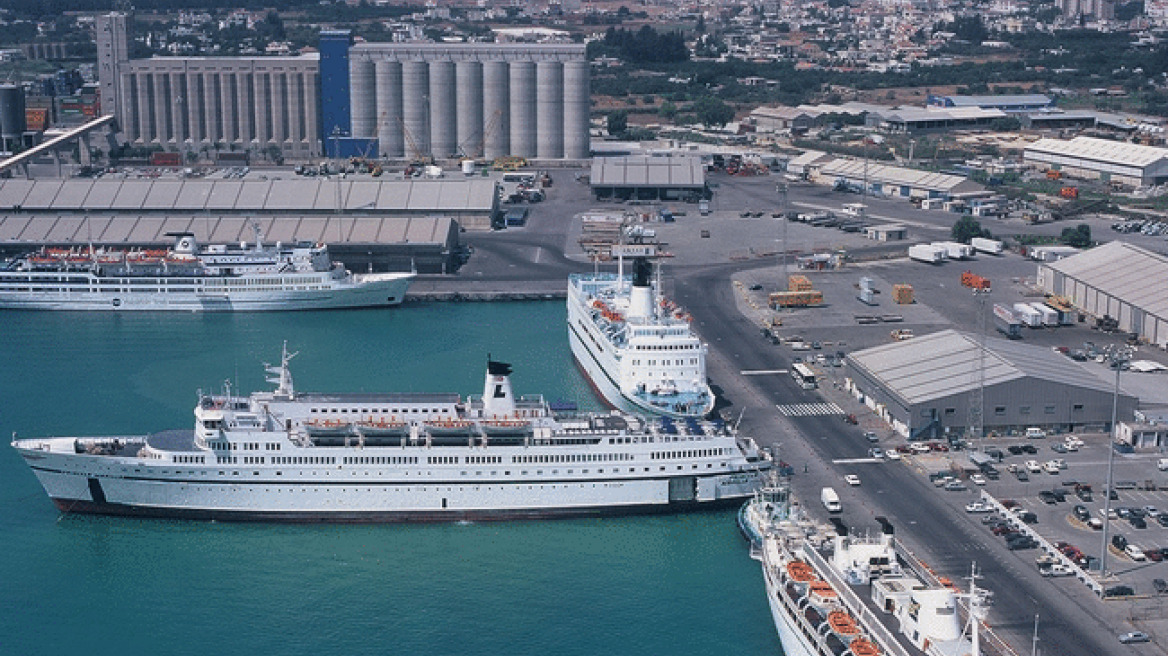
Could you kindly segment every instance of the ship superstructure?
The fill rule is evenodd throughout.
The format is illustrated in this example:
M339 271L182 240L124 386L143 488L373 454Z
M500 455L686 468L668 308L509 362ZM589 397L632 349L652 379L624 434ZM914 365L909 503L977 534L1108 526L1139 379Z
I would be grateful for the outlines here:
M573 274L569 278L567 305L569 338L574 358L595 387L609 404L625 412L683 418L702 418L713 409L715 398L707 382L705 362L708 348L693 331L689 314L661 295L660 280L653 281L651 260L657 256L655 246L647 244L613 246L620 260L618 273ZM632 276L624 274L626 255L631 258Z
M13 443L61 511L232 520L332 521L439 521L668 512L740 502L758 488L772 461L766 453L719 420L677 424L667 418L651 421L623 414L554 414L541 396L513 396L509 365L490 361L482 395L463 399L457 394L313 394L294 391L286 350L279 366L269 368L276 390L245 395L199 394L193 431L166 431L147 436L20 439Z
M172 248L163 250L53 249L45 248L0 264L0 308L48 310L167 311L249 311L321 309L400 305L414 273L352 273L330 260L327 246L305 242L267 246L258 230L255 243L199 245L191 232L167 233L175 239Z
M962 594L953 585L933 584L901 564L891 525L884 521L879 535L851 535L841 523L829 528L814 524L794 506L787 481L773 481L759 491L739 515L745 535L752 539L752 555L761 560L769 606L786 655L791 656L978 656L980 648L976 626L984 619L985 591L978 589L972 576L970 593ZM969 600L970 613L977 621L961 622L957 600L963 597Z

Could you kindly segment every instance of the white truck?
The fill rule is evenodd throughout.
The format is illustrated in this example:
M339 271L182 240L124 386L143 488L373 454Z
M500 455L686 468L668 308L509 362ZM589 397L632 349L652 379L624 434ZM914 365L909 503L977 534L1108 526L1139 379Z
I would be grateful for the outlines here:
M833 488L829 487L823 487L821 491L821 502L825 508L832 513L842 512L842 505L839 496Z
M1043 325L1049 327L1056 327L1060 325L1059 312L1042 302L1034 302L1029 304L1042 315Z
M943 262L947 256L947 249L937 247L932 245L924 244L909 246L908 253L909 258L918 261L933 264Z
M1003 253L1004 249L1004 245L1002 241L978 237L971 238L971 246L977 251L995 255L999 255Z
M933 247L945 249L948 259L959 260L964 260L972 257L975 249L971 246L951 241L945 241L943 242L935 242L931 244Z
M1012 307L1016 318L1029 328L1040 328L1044 326L1042 314L1030 305L1026 303L1017 303Z

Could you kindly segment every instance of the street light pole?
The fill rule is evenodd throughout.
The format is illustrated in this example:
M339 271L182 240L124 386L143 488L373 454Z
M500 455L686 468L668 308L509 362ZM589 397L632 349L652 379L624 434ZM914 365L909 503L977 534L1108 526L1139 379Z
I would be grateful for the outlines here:
M1115 371L1115 381L1113 393L1113 409L1111 421L1111 436L1108 442L1108 459L1105 495L1102 540L1100 559L1100 578L1106 577L1107 571L1108 539L1110 520L1111 498L1113 486L1113 472L1115 448L1115 441L1117 436L1118 402L1120 375L1122 365L1130 358L1130 354L1126 348L1117 348L1110 355L1110 362Z
M788 260L787 256L788 250L787 230L789 221L787 216L788 206L788 187L786 183L778 183L776 186L776 191L779 197L780 217L782 224L783 231L782 238L782 276L780 285L782 290L789 291L788 264Z

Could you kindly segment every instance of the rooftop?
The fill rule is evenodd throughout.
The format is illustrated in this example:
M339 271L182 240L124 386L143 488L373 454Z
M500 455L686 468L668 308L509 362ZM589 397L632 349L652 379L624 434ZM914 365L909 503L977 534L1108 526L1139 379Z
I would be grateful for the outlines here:
M1080 136L1068 141L1064 140L1044 138L1026 147L1026 151L1082 158L1096 161L1129 166L1149 166L1168 158L1168 149L1089 137Z
M850 362L862 368L910 405L918 404L974 390L979 384L978 370L981 364L981 350L976 336L951 330L946 330L855 352L848 356ZM984 361L986 387L1027 377L1097 391L1112 392L1112 385L1096 376L1088 369L1046 348L993 339L987 340Z
M1148 313L1168 320L1168 257L1155 253L1125 242L1115 241L1043 266L1096 288L1105 294L1120 299Z
M632 156L624 157L594 158L592 165L590 179L593 186L617 186L640 187L666 186L701 187L705 185L705 173L699 157L654 157Z

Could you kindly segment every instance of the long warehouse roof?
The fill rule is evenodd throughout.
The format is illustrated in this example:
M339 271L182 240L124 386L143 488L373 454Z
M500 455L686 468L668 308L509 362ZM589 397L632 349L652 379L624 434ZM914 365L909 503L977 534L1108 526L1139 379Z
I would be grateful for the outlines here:
M699 157L654 157L632 156L630 157L600 157L593 160L589 184L593 186L640 187L701 187L705 185L705 172Z
M951 330L945 330L903 341L854 352L847 357L866 371L909 405L919 404L975 390L980 383L978 373L982 364L981 349L975 336ZM994 339L986 345L984 361L986 386L1031 377L1065 385L1107 392L1112 390L1111 385L1072 361L1047 349Z
M863 179L884 184L908 185L917 188L944 192L963 191L984 191L984 186L960 176L887 165L850 159L838 158L823 165L820 170L820 176L841 176L853 179Z
M314 178L264 180L136 179L0 180L0 210L131 212L141 211L192 212L202 211L329 212L337 210L339 199L342 210L376 212L430 212L491 211L495 201L495 182L481 178L442 180L345 180Z
M1125 242L1114 241L1109 243L1045 265L1054 271L1064 274L1158 317L1168 320L1168 257L1155 253Z
M1046 137L1025 147L1026 152L1038 152L1090 160L1128 166L1146 167L1168 158L1168 149L1082 136L1067 141Z
M254 225L259 227L267 242L286 242L306 241L331 243L394 244L444 244L451 230L452 219L448 217L311 216L249 217L234 215L176 215L138 214L113 216L0 214L0 243L123 244L172 243L167 233L190 232L203 241L210 243L231 243L255 240Z

